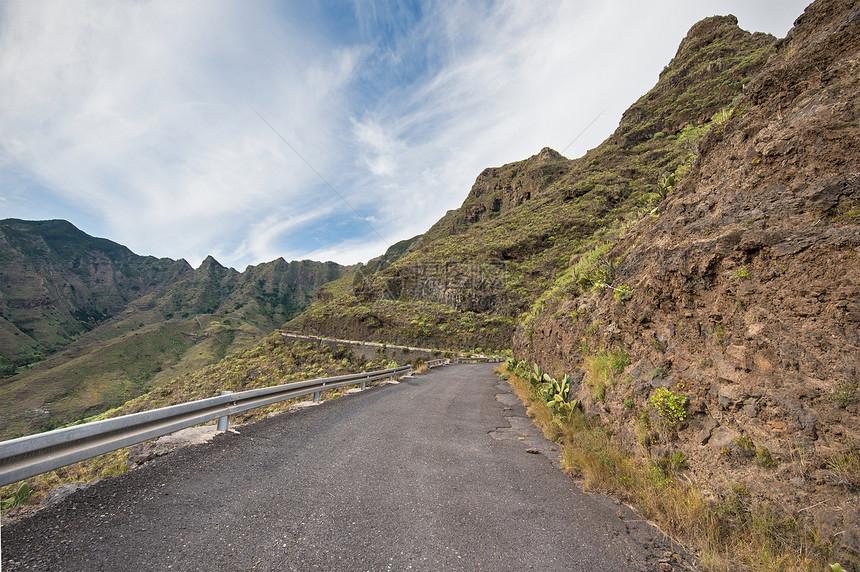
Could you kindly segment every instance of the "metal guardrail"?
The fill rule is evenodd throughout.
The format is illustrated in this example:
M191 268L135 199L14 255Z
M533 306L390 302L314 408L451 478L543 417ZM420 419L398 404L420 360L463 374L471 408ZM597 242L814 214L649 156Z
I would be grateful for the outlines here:
M507 358L501 357L460 357L456 359L456 364L479 363L500 363L506 361Z
M428 368L432 368L450 364L450 359L444 358L435 359L424 362Z
M393 349L406 350L416 352L422 352L437 355L443 352L432 348L425 348L393 344L385 342L375 342L359 340L350 340L334 338L330 338L308 334L302 334L294 332L290 332L280 331L282 336L293 339L305 340L334 343L349 345L357 345Z
M409 365L378 371L316 379L233 393L152 410L60 429L38 434L0 442L0 486L5 485L112 451L215 419L219 419L218 430L226 430L226 417L233 414L301 396L314 394L314 400L318 401L320 392L358 384L365 388L367 382L404 375L412 371Z

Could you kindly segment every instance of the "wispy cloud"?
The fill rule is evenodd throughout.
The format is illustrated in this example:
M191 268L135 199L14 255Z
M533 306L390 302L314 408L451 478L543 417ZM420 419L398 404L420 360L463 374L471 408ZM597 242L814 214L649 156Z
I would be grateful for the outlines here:
M605 113L566 154L577 156L610 134L624 109L653 84L691 23L715 12L736 12L744 25L784 34L804 2L696 2L676 1L595 3L522 0L447 2L357 1L345 11L347 4L211 1L117 3L106 0L9 2L0 5L0 216L68 219L90 233L111 238L143 254L186 258L194 264L212 252L223 263L240 267L277 258L327 257L347 264L381 254L387 244L424 231L448 209L458 207L482 168L528 157L547 145L561 149L601 112Z
M393 134L385 129L373 120L360 121L353 118L353 135L359 146L359 156L373 175L377 177L388 177L396 174L398 157L403 153L403 143Z

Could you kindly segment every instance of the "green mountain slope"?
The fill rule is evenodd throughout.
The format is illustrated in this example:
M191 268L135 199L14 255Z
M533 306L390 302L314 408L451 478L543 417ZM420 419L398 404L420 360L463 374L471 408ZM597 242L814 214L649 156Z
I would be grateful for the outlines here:
M860 7L857 2L818 0L806 10L765 68L750 81L726 120L699 142L697 161L655 214L636 223L602 256L615 266L602 285L571 268L543 295L515 336L514 353L555 374L571 374L572 392L589 418L600 418L618 444L650 466L671 466L672 457L683 459L683 478L697 485L708 498L725 498L726 490L744 490L745 505L778 508L781 520L833 550L847 569L858 567L860 508L848 500L860 490L860 264L860 107L855 89L860 82ZM618 355L616 372L603 365Z
M126 248L109 240L90 237L65 221L27 221L7 219L0 221L0 366L0 374L13 372L15 366L31 363L63 347L123 309L129 301L149 293L190 273L192 269L186 262L138 256Z
M613 136L581 158L570 160L548 148L527 159L481 172L461 208L448 213L424 235L397 245L358 271L324 284L310 307L287 324L306 333L447 348L511 348L523 371L542 371L569 381L568 403L548 409L540 385L523 380L524 390L543 407L531 411L562 444L568 470L581 471L587 484L619 494L703 554L703 564L711 569L822 569L837 558L849 569L858 567L860 466L860 326L860 108L855 90L860 78L860 7L856 0L816 0L784 40L740 30L733 16L708 18L692 28L653 89L628 109ZM262 301L281 297L282 287L247 301L228 302L241 279L209 260L169 311L162 297L147 295L149 312L175 314L161 326L176 325L179 336L227 349L229 336L255 328ZM282 377L281 365L314 350L298 345L288 349L276 334L257 347L199 372L191 361L177 361L170 379L122 411L207 395L229 383L272 384ZM168 355L173 349L157 343L174 335L167 331L152 335L141 325L122 331L149 354ZM238 312L229 318L212 314L182 316L182 307L210 310L216 305ZM350 366L350 359L337 353L320 359L327 367ZM103 325L128 329L134 311Z
M183 262L136 256L126 248L103 239L93 239L64 221L33 222L3 221L0 256L9 263L0 269L0 280L5 321L0 322L0 330L8 341L3 347L7 374L15 374L0 381L0 435L6 438L53 428L113 407L184 374L216 362L231 353L248 348L310 305L321 285L353 271L334 263L277 260L249 267L242 273L221 265L210 256L195 270Z
M443 347L509 347L519 317L574 263L615 241L630 225L655 208L684 175L697 156L697 144L707 132L724 121L744 86L774 53L775 37L763 34L751 34L738 28L735 17L712 17L694 25L654 87L625 113L617 130L608 140L579 159L569 160L549 148L528 159L481 172L461 208L449 212L395 263L378 272L374 267L323 288L319 299L308 311L287 326L310 333Z
M310 309L288 325L312 333L446 347L511 347L526 372L534 365L560 379L569 374L569 408L546 412L546 431L570 443L569 468L636 503L659 490L660 501L642 510L706 549L715 568L819 569L838 558L849 569L858 569L860 512L855 497L860 488L860 264L860 110L855 88L860 82L860 5L854 0L816 0L784 40L743 32L733 17L713 17L694 25L654 87L629 109L612 137L579 159L568 160L549 148L523 161L483 171L460 209L449 212L394 264L327 285ZM712 537L695 530L708 518L723 531ZM700 503L703 519L687 520L683 512ZM623 461L600 453L603 446L623 450ZM627 469L635 465L645 479L638 486Z

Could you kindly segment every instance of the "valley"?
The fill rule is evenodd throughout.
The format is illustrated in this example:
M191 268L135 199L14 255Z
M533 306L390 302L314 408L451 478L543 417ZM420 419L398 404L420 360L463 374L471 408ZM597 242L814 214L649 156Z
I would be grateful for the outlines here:
M355 270L332 263L278 260L249 267L242 273L223 266L210 256L195 270L184 261L139 256L111 241L90 237L66 221L34 221L0 220L0 255L3 265L0 274L0 318L4 326L0 357L6 366L0 384L0 435L7 438L48 430L104 412L184 374L217 362L227 355L251 347L310 304L319 286Z

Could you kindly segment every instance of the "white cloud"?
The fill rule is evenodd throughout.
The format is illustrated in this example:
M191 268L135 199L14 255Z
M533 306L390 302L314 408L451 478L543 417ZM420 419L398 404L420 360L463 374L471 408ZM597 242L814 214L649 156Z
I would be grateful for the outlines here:
M292 258L297 258L321 261L334 261L344 264L364 263L383 254L390 245L378 239L376 241L370 240L362 240L350 239L342 242L335 245L310 251Z
M223 263L239 267L279 257L326 257L349 263L381 254L386 246L376 233L391 243L424 231L448 209L459 206L480 170L526 157L549 145L560 151L599 114L599 118L565 154L576 157L614 131L622 112L651 86L692 23L712 13L736 12L746 27L774 26L783 35L804 5L794 0L603 2L525 0L425 3L416 11L395 0L355 2L355 28L345 30L322 18L318 4L232 1L136 2L41 0L0 4L0 173L0 203L6 216L68 218L89 232L126 244L137 253L186 258L194 264L211 252ZM339 219L338 232L297 232L332 222Z
M250 259L258 261L270 261L279 257L284 256L283 247L278 244L278 240L281 236L300 229L308 224L331 214L336 207L332 204L328 204L318 208L309 209L303 212L288 213L283 211L271 214L260 221L251 225L247 238L234 253L225 253L229 259ZM290 258L301 257L298 253Z
M389 201L393 233L399 240L426 229L449 209L460 205L477 174L484 168L526 158L548 145L560 151L582 133L565 154L574 158L600 143L615 129L624 110L653 86L662 67L668 63L691 24L721 8L718 2L597 3L508 0L493 3L448 3L425 15L424 31L412 31L399 46L406 54L426 49L437 55L441 65L425 78L389 93L374 110L373 134L385 133L384 142L397 141L397 171L404 175L388 183L396 200ZM731 3L721 12L762 10L762 3ZM396 218L402 204L409 204L410 224L403 224ZM407 41L422 42L422 46L406 46ZM372 178L366 185L379 186L379 180ZM772 14L777 12L774 2L768 2ZM356 136L368 140L366 131ZM789 8L784 4L778 4L783 12ZM372 163L371 170L381 170Z
M360 121L352 118L354 137L362 148L360 152L361 158L375 177L387 177L395 174L397 169L397 158L403 151L403 144L394 136L382 128L379 124L372 120Z
M319 118L330 114L358 59L354 51L307 49L306 35L295 29L266 29L266 14L246 15L244 5L203 2L163 3L44 3L6 5L0 37L0 81L9 88L0 91L0 130L9 136L1 143L6 161L30 173L32 179L67 200L99 214L112 238L135 246L135 250L177 257L221 248L220 235L238 243L244 232L231 224L248 225L277 205L293 202L303 207L305 190L317 177L253 112L257 109L303 153L325 168L332 124ZM242 79L253 79L257 84L241 84Z

